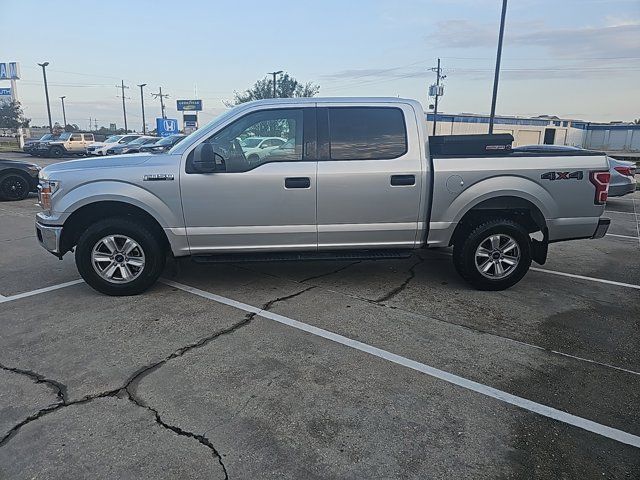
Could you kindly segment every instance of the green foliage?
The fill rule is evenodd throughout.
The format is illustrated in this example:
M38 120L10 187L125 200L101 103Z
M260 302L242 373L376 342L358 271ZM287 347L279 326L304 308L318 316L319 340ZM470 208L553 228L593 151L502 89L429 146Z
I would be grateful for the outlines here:
M304 84L299 82L287 73L283 73L276 79L276 98L282 98L305 97L313 97L319 93L321 87L311 82ZM273 78L267 77L256 82L251 88L241 92L234 92L234 98L232 102L224 102L228 106L233 106L250 101L264 99L273 98Z
M22 109L20 102L13 101L11 102L0 102L0 128L5 128L16 129L20 127L29 127L30 119L25 118Z

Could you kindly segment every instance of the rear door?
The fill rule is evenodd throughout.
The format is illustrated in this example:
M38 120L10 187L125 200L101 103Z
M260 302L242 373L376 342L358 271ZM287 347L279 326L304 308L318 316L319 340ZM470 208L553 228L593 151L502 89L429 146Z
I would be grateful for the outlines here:
M422 167L418 128L411 105L398 103L382 104L375 106L345 106L338 104L323 104L318 110L319 161L318 166L318 203L317 212L319 249L362 248L410 248L415 245L418 226L418 215L423 187L421 171Z

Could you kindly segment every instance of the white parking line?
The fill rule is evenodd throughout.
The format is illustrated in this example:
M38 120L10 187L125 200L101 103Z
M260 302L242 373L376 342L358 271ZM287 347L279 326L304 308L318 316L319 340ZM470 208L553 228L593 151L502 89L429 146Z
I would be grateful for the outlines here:
M638 240L639 237L626 235L612 234L607 233L606 236L621 238L636 240Z
M0 303L3 303L15 300L32 296L39 294L48 292L63 288L81 283L83 283L83 279L79 279L55 285L34 290L14 295L8 296L0 296Z
M536 402L526 399L433 367L335 333L256 307L205 291L169 280L161 280L166 284L182 290L259 316L326 339L351 348L355 349L461 387L541 415L635 447L640 448L640 437Z
M590 281L607 284L613 285L640 290L640 285L626 283L592 277L562 272L544 269L536 267L530 267L530 270L545 273L573 278Z
M614 210L607 210L606 209L605 214L608 213L625 214L630 215L637 215L637 213L633 212L626 212Z

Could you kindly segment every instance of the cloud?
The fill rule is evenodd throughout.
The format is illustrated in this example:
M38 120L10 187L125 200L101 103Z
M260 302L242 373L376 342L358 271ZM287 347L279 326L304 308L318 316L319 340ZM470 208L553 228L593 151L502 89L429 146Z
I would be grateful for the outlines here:
M508 24L505 34L505 50L512 46L540 47L545 49L555 58L574 57L609 57L640 56L640 21L632 19L621 19L608 17L606 26L571 28L552 28L540 22ZM435 32L426 36L428 43L441 48L472 48L495 47L497 43L497 25L479 24L466 20L446 20L437 23Z

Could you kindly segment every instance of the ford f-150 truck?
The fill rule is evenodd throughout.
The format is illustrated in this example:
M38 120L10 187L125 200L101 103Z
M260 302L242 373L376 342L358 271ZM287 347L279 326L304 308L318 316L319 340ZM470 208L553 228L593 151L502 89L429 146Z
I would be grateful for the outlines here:
M39 194L42 211L36 215L37 236L43 247L59 257L75 249L76 266L88 285L111 296L142 293L159 278L169 254L177 257L190 255L201 261L237 261L302 259L391 258L409 255L412 249L453 246L453 262L460 275L474 287L486 290L502 290L515 284L524 276L533 260L544 264L549 243L573 239L603 237L610 222L603 217L610 175L605 155L593 152L569 152L544 154L512 153L510 136L478 136L428 137L423 109L417 101L394 98L309 98L261 100L234 107L166 152L69 161L47 166L40 174ZM242 147L250 137L278 137L287 141L264 156L250 159Z

